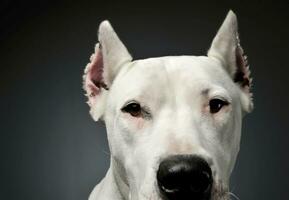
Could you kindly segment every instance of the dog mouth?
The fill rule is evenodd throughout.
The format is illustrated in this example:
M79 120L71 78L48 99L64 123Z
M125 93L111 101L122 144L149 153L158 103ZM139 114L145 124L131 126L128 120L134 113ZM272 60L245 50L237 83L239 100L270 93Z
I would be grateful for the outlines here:
M227 185L220 183L215 183L213 187L212 186L211 196L211 200L229 200L230 198L231 192L230 194L229 189Z

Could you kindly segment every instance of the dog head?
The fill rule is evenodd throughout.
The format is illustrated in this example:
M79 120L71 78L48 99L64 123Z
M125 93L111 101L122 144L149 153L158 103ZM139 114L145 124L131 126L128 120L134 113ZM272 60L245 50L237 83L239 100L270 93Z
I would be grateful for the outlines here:
M119 185L129 191L130 198L142 200L151 199L184 199L188 197L196 199L227 199L229 179L239 150L242 117L253 109L253 105L250 90L251 82L247 59L239 43L236 15L230 11L216 35L206 56L173 56L134 60L116 34L108 21L102 22L99 28L99 43L95 46L95 51L85 69L84 82L84 88L87 94L91 114L94 120L104 119L106 125L111 156L111 164Z

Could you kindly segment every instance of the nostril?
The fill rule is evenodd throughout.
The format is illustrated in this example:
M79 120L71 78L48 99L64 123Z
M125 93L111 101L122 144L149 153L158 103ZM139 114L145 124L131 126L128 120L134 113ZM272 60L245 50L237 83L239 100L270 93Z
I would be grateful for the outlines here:
M191 176L191 183L189 184L190 188L193 192L204 192L210 187L211 181L211 177L207 172L201 171L192 175Z
M205 160L201 158L196 156L186 155L177 155L169 157L161 162L157 174L157 178L158 184L160 191L163 195L169 199L174 199L179 198L188 197L196 199L209 199L210 197L212 182L212 174L211 169Z

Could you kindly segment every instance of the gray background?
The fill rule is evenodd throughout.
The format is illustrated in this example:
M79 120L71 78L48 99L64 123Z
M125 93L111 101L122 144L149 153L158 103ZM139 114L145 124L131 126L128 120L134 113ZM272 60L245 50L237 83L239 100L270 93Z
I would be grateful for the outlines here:
M198 2L188 3L178 1L174 3L141 2L119 3L97 1L73 3L69 1L6 1L0 1L0 133L1 175L0 199L7 200L75 200L86 199L94 186L104 175L109 165L109 156L104 125L100 123L94 123L90 117L81 86L81 77L85 66L97 40L97 27L101 20L109 19L119 35L135 58L141 58L167 55L190 54L200 55L206 53L212 39L229 9L233 9L239 18L241 42L248 55L254 79L254 90L255 111L246 117L244 122L241 152L232 178L231 189L241 200L257 200L288 199L288 184L289 166L288 156L289 146L287 126L289 117L288 72L289 3L283 2L266 3L259 1Z

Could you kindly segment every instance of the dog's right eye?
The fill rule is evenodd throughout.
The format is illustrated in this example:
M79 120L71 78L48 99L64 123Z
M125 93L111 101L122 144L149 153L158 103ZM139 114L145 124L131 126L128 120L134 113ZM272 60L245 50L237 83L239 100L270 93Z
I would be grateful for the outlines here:
M122 108L121 110L124 112L128 113L132 116L134 117L138 117L141 116L142 112L142 108L141 108L140 104L133 102L135 103L130 103Z
M229 104L229 103L223 100L219 99L215 98L217 99L211 99L209 103L210 108L210 112L213 114L219 112L222 108L224 106Z

